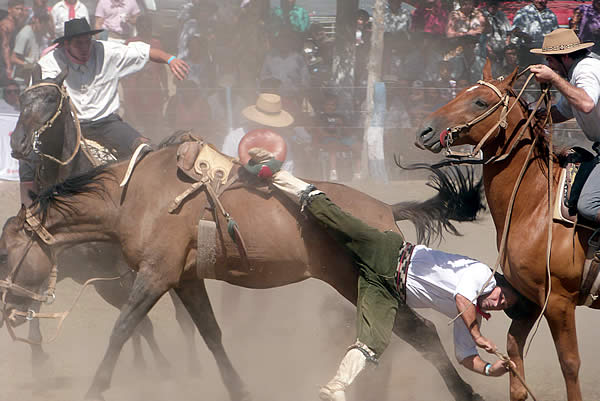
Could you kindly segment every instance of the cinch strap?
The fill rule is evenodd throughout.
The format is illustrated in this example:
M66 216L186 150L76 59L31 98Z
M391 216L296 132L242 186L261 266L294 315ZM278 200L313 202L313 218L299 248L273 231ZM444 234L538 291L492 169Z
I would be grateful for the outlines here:
M402 302L406 303L406 284L408 267L410 263L412 255L415 245L405 241L399 251L397 268L396 275L396 288L400 298Z

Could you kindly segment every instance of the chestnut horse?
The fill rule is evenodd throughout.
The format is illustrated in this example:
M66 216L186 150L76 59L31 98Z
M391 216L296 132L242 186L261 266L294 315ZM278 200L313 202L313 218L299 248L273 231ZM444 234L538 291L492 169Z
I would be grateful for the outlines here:
M508 355L517 364L520 374L524 374L523 352L526 339L546 300L548 285L546 265L549 215L548 204L549 181L548 176L549 157L553 158L554 165L550 175L553 189L557 190L559 175L558 158L551 150L541 122L533 117L533 124L524 126L529 116L527 105L521 101L517 101L512 86L517 76L516 70L504 80L492 80L490 64L488 60L482 81L463 91L453 100L427 117L417 138L417 145L437 153L450 143L457 145L469 144L477 145L492 128L496 127L482 147L483 155L483 176L485 192L497 233L497 244L499 247L504 231L508 230L505 252L501 265L506 278L518 291L536 304L529 316L512 322L508 335ZM576 334L575 315L588 240L591 231L577 227L573 228L559 222L553 222L550 265L551 279L551 291L544 314L554 340L566 386L569 401L582 401L578 376L580 361ZM517 191L509 227L504 227L510 199L520 173L526 162L526 170ZM495 107L507 93L510 106L517 103L507 116L506 129L496 125L500 120L503 107ZM511 376L511 400L524 400L527 395L525 388ZM595 309L600 308L600 299L590 306ZM489 111L493 111L482 119L477 118ZM524 136L517 134L523 126ZM533 151L531 159L527 158L529 150ZM476 120L481 120L472 125L467 123ZM463 127L454 130L446 127Z
M203 280L210 278L249 288L273 288L316 277L332 286L351 303L356 303L358 273L346 252L314 221L301 215L294 204L282 194L257 190L252 183L230 188L219 197L225 209L235 218L246 243L247 260L241 260L237 247L226 231L218 234L214 269L196 270L198 221L211 205L205 192L198 192L187 200L174 215L168 212L169 203L191 185L178 171L176 164L177 147L171 146L147 155L138 163L131 179L124 189L118 186L128 164L121 162L72 177L42 193L29 210L40 219L54 239L52 246L42 243L39 230L32 233L25 222L26 208L5 224L0 241L0 254L6 254L0 268L0 278L11 278L12 285L38 292L50 273L53 253L74 245L96 240L119 244L126 261L137 273L130 295L115 324L106 352L85 398L98 400L109 386L120 350L134 328L166 291L174 288L218 362L220 373L233 401L250 400L244 384L229 360L221 341L221 332L213 313ZM455 205L429 200L423 203L409 202L396 209L365 194L339 184L316 183L339 205L367 223L382 230L398 230L394 216L409 218L418 224L440 225L424 217L452 209ZM459 375L444 350L433 324L406 307L398 310L394 332L414 347L435 366L456 400L477 400L481 399ZM2 316L8 324L18 324L21 318L13 316L13 311L24 311L30 301L8 290ZM245 261L252 268L244 272ZM478 197L475 210L481 208Z
M72 175L90 170L94 166L89 158L84 154L69 100L65 91L61 88L68 71L64 71L55 78L42 80L34 74L32 86L26 89L20 97L20 116L11 138L12 157L33 161L32 154L37 155L35 175L36 186L39 190L47 188ZM107 244L94 244L90 246L73 248L60 262L67 262L59 271L59 280L70 278L81 284L93 277L116 277L129 270L123 261L118 250ZM139 333L146 339L159 365L165 367L167 363L155 340L151 321L147 317L133 336L134 358L137 366L144 366ZM95 282L94 287L99 295L109 304L119 309L122 307L130 291L132 282L122 280L120 281ZM190 367L197 367L198 358L194 343L194 326L180 301L171 293L177 320L180 324L189 347ZM32 353L33 372L44 371L43 363L48 357L40 344L30 344ZM38 318L30 322L29 339L36 343L43 341ZM73 264L75 260L88 262L91 269L78 270ZM39 304L32 309L39 311Z

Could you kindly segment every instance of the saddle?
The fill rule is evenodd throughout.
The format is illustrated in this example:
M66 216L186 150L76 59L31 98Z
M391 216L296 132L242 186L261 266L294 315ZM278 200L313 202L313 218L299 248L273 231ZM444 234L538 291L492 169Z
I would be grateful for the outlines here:
M594 230L598 228L598 224L584 218L577 213L577 204L584 185L592 170L598 162L597 158L590 152L585 149L578 147L574 147L568 150L567 156L561 164L561 170L558 189L556 196L553 217L554 221L559 221L571 226L575 225Z
M215 276L216 252L218 233L220 229L220 217L226 219L226 230L236 245L240 255L243 271L239 272L231 272L239 275L248 274L252 269L249 265L246 247L238 226L236 222L225 209L219 199L220 195L232 185L238 178L236 165L239 161L221 153L212 145L193 138L188 139L192 139L181 144L177 151L177 162L178 170L194 182L185 191L177 196L170 204L168 210L171 214L175 213L186 199L194 193L202 189L206 191L207 197L212 206L212 220L206 219L203 213L198 223L197 242L196 275L200 278L211 278Z

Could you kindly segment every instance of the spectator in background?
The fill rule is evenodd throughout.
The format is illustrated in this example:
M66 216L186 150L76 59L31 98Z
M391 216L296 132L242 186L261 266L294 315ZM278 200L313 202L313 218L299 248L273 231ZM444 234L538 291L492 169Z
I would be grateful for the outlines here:
M589 50L600 56L600 0L593 0L591 4L580 5L575 11L572 19L575 23L574 30L578 32L579 39L582 43L587 42L592 42L596 44Z
M38 61L41 56L41 51L47 47L52 30L52 23L48 13L43 13L40 15L34 15L30 23L24 26L17 35L15 40L15 44L12 55L12 63L16 66L15 71L15 76L21 78L24 82L28 82L34 64Z
M95 29L103 29L107 32L108 40L112 40L121 43L125 43L127 39L135 35L136 21L140 13L140 9L137 4L137 0L98 0L95 15Z
M488 58L492 59L493 67L497 68L501 66L503 61L503 54L505 48L509 42L509 35L512 30L512 26L510 22L503 11L499 10L500 0L491 0L487 2L487 7L483 9L485 15L487 19L487 27L485 31Z
M40 16L44 14L50 15L51 9L48 5L48 0L33 0L33 4L31 9L30 9L27 17L26 24L30 24L34 15ZM52 23L50 24L51 30L49 37L50 39L54 39L54 24ZM44 47L44 48L50 45L50 40L47 46Z
M267 54L263 63L259 79L260 81L277 80L280 82L279 93L284 108L290 112L293 116L299 116L302 111L302 104L304 97L306 97L310 82L310 78L307 64L302 53L302 40L298 33L288 29L282 31L276 36L272 38L272 48Z
M17 82L13 80L8 80L3 87L2 95L2 99L0 99L0 113L5 114L18 114L20 111L19 97L20 93L20 88Z
M403 1L399 0L388 0L384 14L384 30L386 33L407 32L410 30L411 24L411 14L409 10L403 7Z
M214 28L215 18L215 14L217 10L217 6L212 3L189 3L183 8L187 7L186 11L179 17L186 18L182 26L178 41L177 57L185 61L189 56L189 41L194 37L199 36L203 36L209 41L214 41L215 32ZM209 57L212 59L214 55L210 54Z
M168 98L168 90L167 73L163 65L155 63L147 63L142 70L121 79L121 83L123 90L123 105L125 113L125 120L130 121L132 126L137 127L143 135L152 139L154 143L159 143L167 133L163 116L163 110ZM152 36L152 17L144 13L137 18L137 27L138 35L127 40L125 44L137 41L142 41L157 49L163 49L161 41Z
M338 154L344 152L352 151L353 173L353 180L360 180L361 158L361 152L362 146L361 141L357 137L353 135L346 122L344 117L337 111L337 96L331 92L324 95L323 109L316 114L313 141L316 139L317 145L328 153L329 169L328 179L335 182L339 179L337 170Z
M273 8L271 12L272 27L272 31L276 36L286 25L290 25L293 31L298 32L305 32L309 29L310 21L307 10L296 5L296 0L289 0L282 2L283 8L279 7ZM284 20L284 15L288 15L288 20Z
M497 72L495 76L501 76L508 77L515 69L525 67L518 64L518 50L517 46L513 44L509 44L505 49L504 54L504 61L501 69ZM536 80L532 79L522 97L526 102L530 103L537 100L536 94L539 90L539 86ZM513 86L518 93L527 80L528 74L524 74L516 80Z
M80 0L61 0L52 7L51 14L54 24L54 29L56 37L62 37L64 34L64 22L77 18L85 18L89 23L90 21L88 9Z
M517 11L513 19L512 43L516 44L520 48L519 59L520 65L529 65L540 60L534 56L531 56L529 50L534 47L541 48L544 36L558 28L558 21L554 12L547 7L547 0L532 0L531 4L525 6Z
M482 45L482 36L487 25L487 20L481 10L475 7L474 0L461 0L461 7L450 14L446 34L447 38L451 39L451 50L443 59L450 61L453 70L452 74L454 79L466 79L473 83L481 78L483 69L485 62L485 50Z
M12 53L14 45L14 40L16 35L23 25L26 19L26 14L24 4L24 0L9 0L8 5L8 15L0 21L0 41L1 47L0 62L0 81L13 78L13 74Z
M404 69L413 73L407 75L405 73L403 78L419 79L423 78L423 66L425 66L425 74L435 74L439 62L445 46L446 29L448 24L448 14L446 10L443 6L441 0L426 0L419 2L412 16L413 48L407 50L412 51L412 55L405 58L407 62Z
M400 0L388 0L384 14L384 40L383 69L384 73L390 73L394 70L393 66L401 65L406 54L401 51L401 42L406 43L409 39L409 34L411 22L411 13L408 8L403 7L403 2Z

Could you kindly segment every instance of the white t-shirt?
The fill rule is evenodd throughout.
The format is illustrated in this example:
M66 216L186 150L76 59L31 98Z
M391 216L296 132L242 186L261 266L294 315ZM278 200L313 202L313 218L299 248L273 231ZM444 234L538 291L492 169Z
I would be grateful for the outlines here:
M571 77L569 82L575 87L584 89L593 101L595 106L591 112L586 114L578 110L570 105L563 95L557 105L557 109L564 117L571 118L575 118L580 127L588 139L595 142L600 141L600 60L590 57L586 57L575 65L572 71Z
M478 261L462 256L431 249L423 245L416 245L408 268L406 288L408 306L414 309L421 308L428 308L433 309L451 318L455 317L458 313L454 297L459 294L470 300L475 304L478 293L493 271L488 266ZM470 356L478 354L475 344L463 320L459 318L454 323L454 335L455 353L457 360L461 361ZM492 291L496 285L495 279L492 277L482 293L484 295ZM481 325L481 316L477 316L478 321Z
M71 62L62 47L57 48L41 58L38 63L41 68L43 79L56 77L61 71L68 67L69 71L64 83L74 105L78 112L78 116L81 121L95 121L116 112L120 105L118 91L119 79L141 70L149 60L150 45L142 42L132 42L126 45L105 41L93 41L92 55L86 64L82 65Z
M62 37L64 34L64 23L69 20L69 6L63 0L59 0L52 8L51 11L51 15L53 20L55 24L55 33L56 37ZM81 1L77 1L74 7L75 14L74 18L85 18L88 22L90 21L88 9Z

